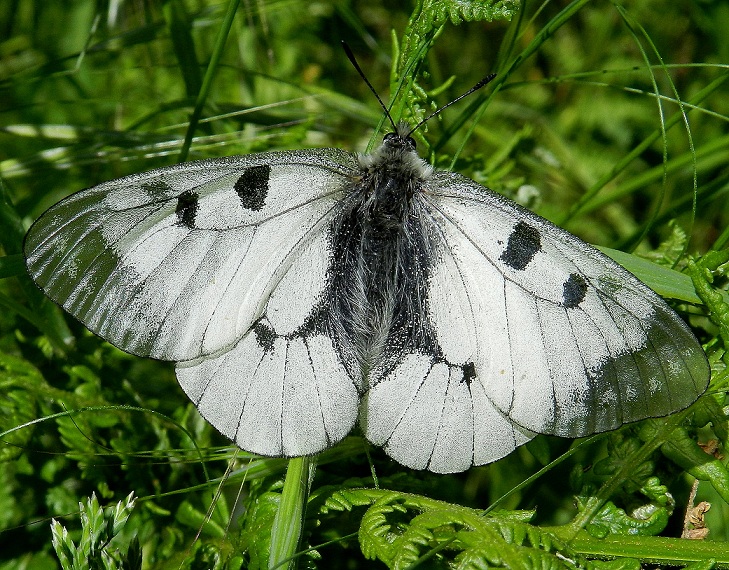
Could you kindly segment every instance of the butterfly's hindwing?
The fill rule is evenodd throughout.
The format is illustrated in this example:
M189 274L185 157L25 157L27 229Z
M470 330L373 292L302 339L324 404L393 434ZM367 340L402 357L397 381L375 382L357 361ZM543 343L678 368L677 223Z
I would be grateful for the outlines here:
M360 410L360 424L368 440L384 449L396 461L415 469L427 469L441 474L462 471L470 467L495 461L507 455L536 435L519 427L493 405L478 379L471 375L472 363L455 365L442 358L435 358L419 351L403 355L396 367L377 379L363 398Z
M344 438L355 424L361 384L359 375L353 377L344 365L330 329L330 308L325 304L333 252L328 233L319 232L298 254L296 259L272 292L262 315L233 348L217 356L177 364L177 376L181 385L203 416L220 431L246 450L267 456L293 456L317 453Z

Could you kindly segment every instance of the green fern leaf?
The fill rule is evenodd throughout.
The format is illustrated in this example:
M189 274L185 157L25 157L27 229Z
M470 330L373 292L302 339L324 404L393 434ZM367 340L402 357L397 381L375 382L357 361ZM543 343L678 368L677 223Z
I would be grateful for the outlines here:
M561 570L574 569L576 565L571 561L567 561L563 558L559 558L554 554L530 548L522 548L519 552L521 563L519 567L525 570Z
M420 558L422 551L425 547L432 546L434 537L433 533L429 530L419 525L416 517L402 535L394 541L390 550L392 552L391 567L396 569L405 568L411 565Z
M555 544L555 539L553 535L544 532L537 527L529 526L525 525L526 535L531 546L543 548L544 550L551 551L564 545L560 544Z
M475 550L466 550L457 555L454 560L452 566L456 570L488 570L498 563L493 560L488 560L482 553Z
M0 352L0 384L3 396L0 400L0 432L13 429L37 418L38 414L37 400L42 398L47 386L39 371L28 362L22 359ZM33 433L33 428L28 427L12 432L3 436L4 445L0 448L0 461L4 463L18 458L23 452Z
M515 0L498 0L490 2L475 0L450 0L442 1L430 0L427 7L432 16L434 25L440 25L449 20L452 24L457 25L464 21L491 21L497 19L509 20L519 8L519 2Z
M281 494L276 492L264 492L249 504L248 510L245 515L240 535L242 549L246 551L250 557L249 569L254 570L267 567L271 541L271 531L276 513L280 502Z
M366 489L340 489L337 487L322 487L312 494L310 501L314 502L319 498L326 496L319 509L320 514L325 514L331 511L350 511L354 508L372 504L373 500L368 494Z
M630 514L618 507L612 502L608 502L588 524L586 529L592 536L603 537L609 534L621 534L637 536L654 536L658 534L666 527L671 510L654 504L648 504L632 510Z
M638 560L628 558L619 559L610 561L588 561L585 566L587 570L641 570L642 566Z
M360 547L365 557L369 559L379 559L388 564L392 557L391 545L395 538L391 531L391 526L388 520L388 516L396 512L406 512L404 506L391 502L396 498L391 495L387 495L373 504L365 513L360 523L359 536Z

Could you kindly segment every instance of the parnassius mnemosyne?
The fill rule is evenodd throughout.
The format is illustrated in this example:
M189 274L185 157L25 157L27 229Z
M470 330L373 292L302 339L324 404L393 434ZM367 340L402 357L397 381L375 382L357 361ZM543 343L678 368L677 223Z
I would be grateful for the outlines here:
M30 227L24 246L28 271L41 289L92 331L123 350L141 356L174 361L180 385L208 421L245 450L266 456L296 456L317 453L343 439L358 422L364 436L405 466L445 473L493 462L540 433L576 438L687 407L706 389L710 372L706 357L691 331L660 297L609 258L562 229L460 174L436 170L418 157L411 130L400 124L371 155L358 155L332 148L263 153L186 163L120 178L79 192L51 207Z

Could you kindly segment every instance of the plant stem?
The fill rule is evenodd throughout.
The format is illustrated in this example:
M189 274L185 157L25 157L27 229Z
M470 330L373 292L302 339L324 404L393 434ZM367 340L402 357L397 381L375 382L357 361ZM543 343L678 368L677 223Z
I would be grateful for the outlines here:
M287 570L295 567L294 556L298 546L302 530L304 513L315 468L316 462L314 457L297 457L289 460L280 504L274 520L271 537L271 543L268 569L277 568Z
M210 90L214 76L223 53L224 47L230 31L240 0L229 0L225 16L217 37L215 45L203 80L201 89L197 96L194 109L190 119L184 142L177 162L184 162L187 158L194 134L200 119L204 105Z

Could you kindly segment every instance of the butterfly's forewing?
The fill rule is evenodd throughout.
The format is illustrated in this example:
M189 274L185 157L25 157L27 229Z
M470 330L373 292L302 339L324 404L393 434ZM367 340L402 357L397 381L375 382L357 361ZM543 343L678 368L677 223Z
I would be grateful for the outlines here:
M29 273L45 293L100 336L130 353L179 362L177 372L181 385L211 424L246 449L268 455L299 455L319 451L344 437L354 424L359 396L354 382L342 366L325 329L327 307L320 302L331 253L327 230L340 208L344 185L350 180L356 163L348 153L327 149L319 151L266 153L183 164L123 178L77 193L48 210L30 229L24 245Z
M462 295L468 295L475 301L462 302L463 318L476 333L467 350L461 345L460 360L468 353L485 379L483 384L492 402L513 421L528 430L570 437L614 429L619 425L648 417L658 417L688 407L707 387L710 372L705 354L686 324L660 297L616 263L572 235L461 176L442 173L433 181L437 190L429 200L440 216L443 235L460 277Z
M333 150L269 153L189 163L122 178L76 193L45 212L28 232L24 246L29 273L45 293L93 331L129 353L169 360L189 360L231 347L262 313L268 295L286 272L308 237L324 230L341 197L342 182L349 172L350 155Z

